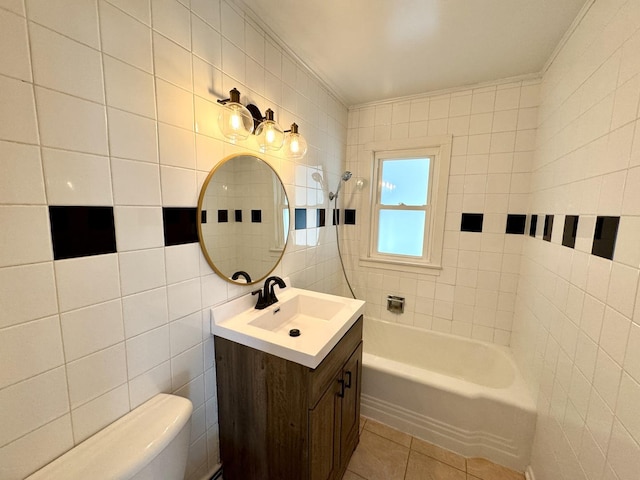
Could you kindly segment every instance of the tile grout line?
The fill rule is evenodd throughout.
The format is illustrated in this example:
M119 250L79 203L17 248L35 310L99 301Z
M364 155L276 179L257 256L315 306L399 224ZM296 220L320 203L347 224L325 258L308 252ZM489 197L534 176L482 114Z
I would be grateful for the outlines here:
M408 466L410 455L412 451L425 456L435 461L454 469L459 472L462 472L467 479L470 476L475 479L484 480L490 480L483 477L477 477L469 473L468 468L468 462L469 458L463 456L451 451L451 453L458 455L464 460L464 469L462 470L457 467L437 458L426 453L421 452L413 448L414 440L419 440L444 450L449 451L430 442L425 441L411 435L407 434L411 439L409 447L395 441L390 438L386 437L366 428L366 425L370 419L363 417L365 421L362 428L362 431L367 430L368 433L391 442L401 447L408 448L409 452L405 466L405 472L402 479L406 480L406 476L408 471ZM494 463L487 459L486 460L499 467L508 468ZM402 433L405 433L398 430L392 429Z

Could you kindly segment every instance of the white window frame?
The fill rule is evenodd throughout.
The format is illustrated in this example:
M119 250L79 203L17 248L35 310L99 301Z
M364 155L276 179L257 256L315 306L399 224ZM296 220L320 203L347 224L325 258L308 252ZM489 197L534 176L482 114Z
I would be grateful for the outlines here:
M361 251L367 253L359 259L360 266L391 270L439 275L442 269L442 256L448 185L451 157L452 135L443 136L374 142L365 145L364 150L371 160L371 182L368 218L368 235L362 240ZM415 257L392 254L377 253L378 211L388 207L379 204L380 188L381 160L388 159L419 158L430 157L429 191L426 209L427 213L423 257Z

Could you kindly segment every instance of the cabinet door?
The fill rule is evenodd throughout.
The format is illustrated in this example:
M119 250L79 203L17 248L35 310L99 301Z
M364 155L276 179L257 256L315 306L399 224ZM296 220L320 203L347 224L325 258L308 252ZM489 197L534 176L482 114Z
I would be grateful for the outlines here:
M334 380L313 409L309 411L310 441L310 480L333 480L340 470L340 438L341 404L342 399L340 395L342 390L341 383L341 372L337 373Z
M362 342L360 344L343 367L342 377L344 382L344 397L342 402L341 421L341 465L345 466L357 444L360 415L360 398L362 363Z

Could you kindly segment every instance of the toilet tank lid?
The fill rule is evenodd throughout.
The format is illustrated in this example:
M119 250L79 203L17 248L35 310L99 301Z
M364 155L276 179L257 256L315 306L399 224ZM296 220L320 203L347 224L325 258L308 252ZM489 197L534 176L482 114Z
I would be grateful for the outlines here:
M169 394L159 394L119 419L30 476L27 480L49 480L60 479L69 480L93 478L126 479L139 472L167 447L190 419L193 407L190 400Z

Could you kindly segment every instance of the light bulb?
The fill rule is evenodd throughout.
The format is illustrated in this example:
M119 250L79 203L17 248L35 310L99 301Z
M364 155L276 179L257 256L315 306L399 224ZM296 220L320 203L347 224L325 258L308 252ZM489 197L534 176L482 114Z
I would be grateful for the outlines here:
M307 151L307 143L303 136L298 133L298 126L293 122L290 132L286 137L284 144L285 148L285 154L289 157L293 159L300 159L304 157Z
M265 119L260 123L255 132L256 139L261 152L272 151L278 150L282 147L284 140L284 133L282 129L273 119L274 112L269 108L265 113Z
M275 138L275 133L273 130L273 128L269 127L266 133L266 142L270 144L274 142Z
M230 141L234 143L238 140L244 140L253 132L254 126L253 116L246 107L239 103L240 99L240 92L235 89L230 91L230 99L218 102L224 105L221 109L218 118L218 123L221 133Z
M242 121L241 117L237 113L233 113L230 117L230 125L233 130L239 130L242 125Z

